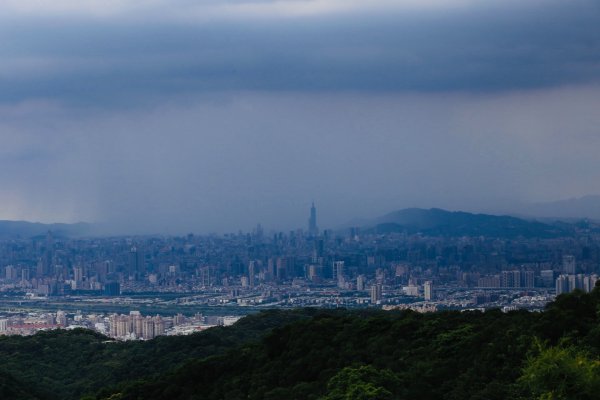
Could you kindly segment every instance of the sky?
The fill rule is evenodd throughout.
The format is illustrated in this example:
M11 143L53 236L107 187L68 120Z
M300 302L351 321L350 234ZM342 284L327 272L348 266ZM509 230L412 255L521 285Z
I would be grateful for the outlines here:
M199 233L249 230L259 222L268 230L306 228L311 201L316 201L320 228L335 228L357 218L372 218L404 207L437 207L455 210L495 212L524 204L600 194L600 1L508 0L143 0L59 0L55 1L3 0L0 8L0 219L52 222L98 221L115 233Z

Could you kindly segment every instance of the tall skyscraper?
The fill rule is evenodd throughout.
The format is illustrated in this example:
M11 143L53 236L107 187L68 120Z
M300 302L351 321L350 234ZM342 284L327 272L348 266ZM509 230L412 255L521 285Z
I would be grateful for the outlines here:
M248 283L250 287L254 287L255 285L255 273L256 275L255 266L255 261L250 261L248 267Z
M311 208L310 215L310 217L308 223L308 235L314 237L318 235L317 219L316 214L316 209L313 201Z
M333 266L333 273L337 280L338 289L339 288L346 288L346 281L344 273L344 261L334 261Z
M131 248L129 255L129 259L128 272L130 277L134 277L137 279L145 274L145 257L143 251L135 246Z
M334 261L332 265L332 276L333 280L337 280L336 281L340 279L340 277L343 277L344 271L344 266L345 262L343 261Z

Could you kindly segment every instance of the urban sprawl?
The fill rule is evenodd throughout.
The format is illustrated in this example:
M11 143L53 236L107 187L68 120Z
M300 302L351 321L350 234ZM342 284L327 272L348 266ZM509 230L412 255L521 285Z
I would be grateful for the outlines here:
M559 294L578 289L588 292L595 286L600 265L600 236L584 227L572 237L553 238L433 237L420 234L378 233L353 227L342 231L318 230L316 222L316 209L312 206L307 230L266 233L259 224L252 232L215 235L110 237L77 239L61 237L52 233L28 239L13 238L0 240L0 334L32 334L40 330L86 328L120 339L151 339L160 335L188 334L214 325L229 325L244 315L264 309L297 307L410 309L421 312L449 309L500 309L507 311L518 309L541 310Z

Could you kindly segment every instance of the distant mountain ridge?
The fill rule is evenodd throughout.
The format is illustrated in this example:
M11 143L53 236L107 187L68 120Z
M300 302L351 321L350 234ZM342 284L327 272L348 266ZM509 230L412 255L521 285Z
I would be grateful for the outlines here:
M46 234L50 230L54 236L76 237L88 235L92 233L92 224L82 222L73 224L59 223L46 224L37 222L0 220L0 238L28 238Z
M435 208L429 209L409 208L387 214L372 221L364 227L368 232L379 233L404 232L410 234L421 233L434 236L485 236L506 238L525 237L534 237L547 238L571 235L565 224L556 225L544 223L537 221L531 221L515 217L502 215L476 214L459 211L451 211Z
M542 218L566 219L571 220L590 219L600 221L600 195L588 195L578 198L574 198L550 202L542 202L525 205L519 208L519 214L526 215L533 217Z

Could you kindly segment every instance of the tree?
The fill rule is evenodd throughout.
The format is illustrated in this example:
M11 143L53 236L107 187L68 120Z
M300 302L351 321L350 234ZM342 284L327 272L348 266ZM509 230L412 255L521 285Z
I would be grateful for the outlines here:
M369 365L357 367L348 367L344 368L334 376L330 380L328 384L328 393L320 400L382 400L395 399L399 388L399 380L394 373L389 370L378 370Z
M600 392L600 361L590 359L586 353L571 346L567 347L558 346L546 348L538 343L538 355L529 359L518 382L523 389L528 399L549 400L587 400L597 399Z

